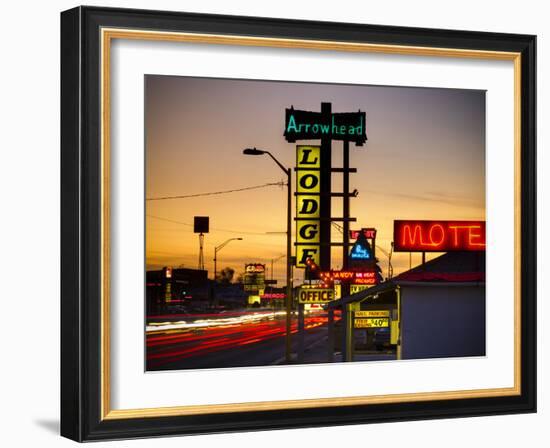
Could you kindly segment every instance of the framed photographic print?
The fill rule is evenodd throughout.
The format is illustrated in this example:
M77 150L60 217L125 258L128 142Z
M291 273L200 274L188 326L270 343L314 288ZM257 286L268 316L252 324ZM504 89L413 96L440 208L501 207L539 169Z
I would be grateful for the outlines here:
M62 323L61 434L76 441L536 412L535 36L88 7L80 7L61 13Z

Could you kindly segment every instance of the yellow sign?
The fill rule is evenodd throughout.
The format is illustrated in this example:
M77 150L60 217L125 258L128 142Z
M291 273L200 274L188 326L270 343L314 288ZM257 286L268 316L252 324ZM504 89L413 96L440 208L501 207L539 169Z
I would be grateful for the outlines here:
M304 220L298 222L297 229L297 233L296 238L298 243L319 243L320 239L319 233L320 233L319 225L320 221L310 220Z
M369 288L372 285L361 285L351 284L350 287L350 294L354 294L362 291Z
M305 289L300 289L298 296L298 302L306 304L317 303L327 303L335 299L334 290L326 288L309 288Z
M319 249L320 245L310 245L306 246L302 245L296 247L296 267L306 267L306 262L308 258L311 258L316 264L319 263L319 257L320 253Z
M320 168L320 146L315 146L297 145L297 168Z
M354 328L378 328L389 327L389 318L360 318L358 319L354 319Z
M355 313L355 317L357 318L378 317L389 317L390 315L390 311L388 310L369 310L365 311L356 311Z
M248 298L248 305L252 305L256 304L260 305L261 303L261 299L260 295L249 295Z
M319 264L320 231L320 146L306 146L298 145L296 148L297 152L296 175L296 267L305 267L307 259L311 258L315 263Z
M315 193L320 191L320 170L309 170L305 168L300 169L297 167L300 171L297 171L296 180L296 189L297 193L301 193L306 194L311 193Z
M303 194L296 196L296 207L297 215L305 218L314 219L319 219L320 217L319 196Z

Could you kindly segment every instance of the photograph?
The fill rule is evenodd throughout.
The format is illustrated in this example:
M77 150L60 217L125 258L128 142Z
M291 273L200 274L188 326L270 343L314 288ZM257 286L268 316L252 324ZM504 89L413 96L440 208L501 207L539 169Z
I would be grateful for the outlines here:
M144 342L146 371L288 366L298 364L393 361L437 358L482 357L486 356L485 233L486 207L486 90L304 82L176 76L144 74L145 278Z

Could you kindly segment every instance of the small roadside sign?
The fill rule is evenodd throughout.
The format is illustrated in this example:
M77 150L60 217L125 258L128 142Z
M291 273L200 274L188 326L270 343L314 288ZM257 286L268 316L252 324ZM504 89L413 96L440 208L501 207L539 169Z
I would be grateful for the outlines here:
M364 311L356 311L355 313L355 317L358 318L369 318L382 317L387 317L391 316L389 310L366 310Z
M355 318L354 321L354 328L382 328L389 327L389 318Z

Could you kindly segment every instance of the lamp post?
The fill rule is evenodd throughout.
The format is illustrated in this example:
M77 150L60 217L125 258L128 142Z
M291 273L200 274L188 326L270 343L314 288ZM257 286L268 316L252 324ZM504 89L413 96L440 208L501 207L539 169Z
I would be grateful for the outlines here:
M284 257L285 257L285 254L281 255L279 257L273 258L270 260L271 264L271 293L273 289L274 266L274 262L279 260Z
M240 237L236 238L231 238L227 240L221 244L215 247L214 252L214 282L216 282L217 272L217 253L230 242L236 240L243 240L241 239L243 238Z
M292 296L291 273L292 268L291 263L291 181L291 169L284 166L268 151L258 149L254 147L255 148L248 148L243 150L243 154L248 155L262 155L266 154L272 158L272 159L287 176L287 244L286 263L287 267L286 274L286 343L285 358L287 362L291 362L291 326Z

